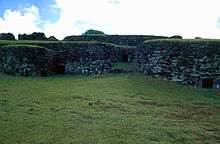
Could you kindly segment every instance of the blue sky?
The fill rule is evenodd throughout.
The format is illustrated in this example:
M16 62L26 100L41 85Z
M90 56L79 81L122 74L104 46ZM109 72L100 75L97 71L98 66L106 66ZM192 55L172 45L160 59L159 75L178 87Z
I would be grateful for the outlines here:
M56 3L55 2L54 0L0 0L0 16L3 16L5 10L9 9L14 10L21 10L32 5L37 6L35 7L39 8L39 9L41 20L45 21L47 20L53 22L55 22L59 17L59 13L58 9L55 9L50 6Z
M31 33L35 31L43 32L48 36L53 35L62 40L66 35L80 35L88 29L96 29L101 30L108 34L133 34L156 35L164 35L168 36L177 35L181 35L186 38L202 37L207 38L220 38L220 8L219 10L220 0L0 0L0 32L13 32L16 36L20 33Z

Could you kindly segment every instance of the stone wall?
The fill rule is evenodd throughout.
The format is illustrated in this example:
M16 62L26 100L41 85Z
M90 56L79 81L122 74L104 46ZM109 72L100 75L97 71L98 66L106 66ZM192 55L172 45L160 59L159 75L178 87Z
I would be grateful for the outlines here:
M220 75L220 40L153 40L151 41L147 41L141 44L138 48L136 52L137 60L137 71L150 75L160 75L165 77L169 80L181 82L187 84L199 85L203 85L202 82L203 79L210 80L210 82L216 80Z
M208 88L213 82L213 87L219 87L220 67L220 40L178 40L166 39L164 40L151 40L141 43L138 48L130 46L122 46L99 42L59 42L32 41L0 42L0 72L9 74L32 75L63 74L99 74L111 72L112 64L116 62L130 62L135 59L137 71L150 75L159 75L164 77L169 80L181 82L187 84L200 85Z
M108 61L104 60L92 60L94 61L77 62L72 62L70 61L65 64L65 73L68 74L74 75L81 74L85 75L86 73L86 75L93 74L98 74L109 73L111 70L112 64L111 62L107 60Z
M119 61L121 58L124 50L127 50L134 49L134 47L124 46L111 44L107 43L97 42L87 42L63 41L13 41L12 44L15 45L34 45L47 48L48 49L52 50L64 57L66 58L66 55L69 53L77 53L78 57L81 53L83 55L87 53L88 55L88 53L92 54L94 58L100 57L101 56L105 58L109 58L113 61ZM6 42L4 41L0 41L0 48L4 46L10 45L11 43L10 41ZM72 55L70 56L76 58L74 57L76 56ZM105 54L105 55L103 54L104 52ZM93 51L93 55L92 53Z
M27 45L8 45L10 46L6 46L0 47L0 71L1 73L10 74L17 74L25 76L34 75L46 75L50 73L50 69L49 69L52 58L53 52L45 48L37 46Z
M0 49L2 52L2 66L0 67L0 71L3 73L19 74L24 75L20 72L24 64L24 59L28 58L28 64L29 70L28 74L33 75L38 73L42 73L40 67L34 62L38 59L40 64L45 64L45 66L48 70L47 74L97 74L106 73L110 72L113 62L121 61L123 56L130 48L125 47L111 44L96 42L56 42L34 41L17 41L12 43L16 46L8 46L9 43L0 43ZM14 60L7 61L8 57L12 57ZM43 51L50 51L51 55L47 55L47 53ZM41 55L41 51L44 52Z
M111 70L111 66L113 62L118 61L120 58L121 52L121 48L115 46L110 44L98 43L63 43L62 42L61 47L63 47L63 50L57 52L59 56L57 56L61 59L64 59L65 69L65 73L70 74L96 74L107 73Z

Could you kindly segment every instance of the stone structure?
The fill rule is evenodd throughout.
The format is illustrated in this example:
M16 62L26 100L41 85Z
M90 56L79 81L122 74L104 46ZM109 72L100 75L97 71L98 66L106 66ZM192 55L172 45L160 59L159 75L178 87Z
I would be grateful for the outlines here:
M187 84L198 85L202 86L204 88L210 88L214 87L214 82L220 75L220 41L214 40L153 40L151 41L147 41L141 44L137 50L137 71L142 72L149 75L158 75L166 77L169 80L180 82Z
M65 73L68 74L100 74L109 72L111 70L111 66L113 62L118 61L120 58L121 53L120 48L114 45L102 43L77 43L63 42L65 43L61 43L62 50L57 51L58 57L59 59L64 60L63 62L65 66Z
M53 52L43 47L28 45L10 45L8 46L4 46L0 48L0 71L1 73L12 74L17 74L25 76L34 75L46 75L50 73L50 69L49 69L51 64Z
M96 74L107 73L111 71L112 63L123 60L123 55L130 55L130 59L134 58L133 52L128 49L130 49L123 46L119 46L111 44L94 42L52 42L34 41L36 42L28 41L16 41L14 46L11 46L6 43L0 43L1 59L1 63L0 72L4 73L13 74L17 74L24 75L22 71L24 71L28 74L25 75L49 74L73 74L71 75L80 74ZM43 64L44 69L38 66Z
M59 41L16 41L10 42L0 41L0 72L9 74L32 75L63 74L69 74L73 75L80 74L99 74L112 72L112 64L116 62L135 62L137 67L137 71L148 75L163 76L168 80L200 86L204 88L214 88L219 89L220 67L220 40L204 40L206 39L194 40L168 39L150 40L141 43L137 46L128 46L112 44L107 43L90 41L91 42Z

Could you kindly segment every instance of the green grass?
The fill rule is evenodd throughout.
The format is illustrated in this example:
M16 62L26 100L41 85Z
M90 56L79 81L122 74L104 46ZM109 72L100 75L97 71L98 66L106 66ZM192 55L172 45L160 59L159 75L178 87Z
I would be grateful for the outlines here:
M112 67L114 69L118 69L126 71L133 71L134 73L135 69L135 63L127 62L116 62L118 63L114 63Z
M12 45L7 45L2 47L9 48L44 48L44 47L36 45L24 44L16 44Z
M220 93L215 91L211 91L189 87L137 74L118 74L116 75L78 76L29 77L23 77L0 75L0 144L44 144L48 143L59 144L63 143L68 144L74 143L85 144L93 144L100 143L107 144L128 143L133 144L162 143L220 143Z
M86 45L89 44L99 44L112 46L112 47L124 49L125 48L137 48L135 47L123 45L119 45L108 43L103 42L91 41L40 41L34 40L36 41L32 40L0 40L0 46L4 46L11 45L15 46L18 45L28 45L41 46L45 44L66 44L70 43L75 44L83 44L81 45L86 44Z
M165 42L180 43L193 43L191 44L196 43L208 43L206 42L210 43L208 42L213 43L220 43L220 39L156 39L152 40L146 40L145 43L158 42Z

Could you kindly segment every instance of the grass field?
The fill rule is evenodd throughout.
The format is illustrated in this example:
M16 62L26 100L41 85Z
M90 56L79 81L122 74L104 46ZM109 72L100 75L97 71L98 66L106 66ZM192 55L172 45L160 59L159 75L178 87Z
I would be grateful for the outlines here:
M135 47L124 45L120 45L109 43L93 41L45 41L29 40L0 40L0 49L2 45L3 46L30 46L30 48L39 48L44 45L47 44L54 44L58 45L62 43L63 44L69 44L67 43L72 44L70 43L75 44L101 44L105 45L114 46L116 48L135 48Z
M113 69L121 70L125 73L135 72L136 66L135 68L135 63L123 62L116 62L118 63L114 63L112 66L112 70Z
M0 144L50 144L69 144L73 143L86 144L109 144L126 143L135 144L162 143L220 143L220 93L215 91L198 89L169 82L137 74L115 74L117 75L79 76L63 76L41 77L23 77L0 75Z

